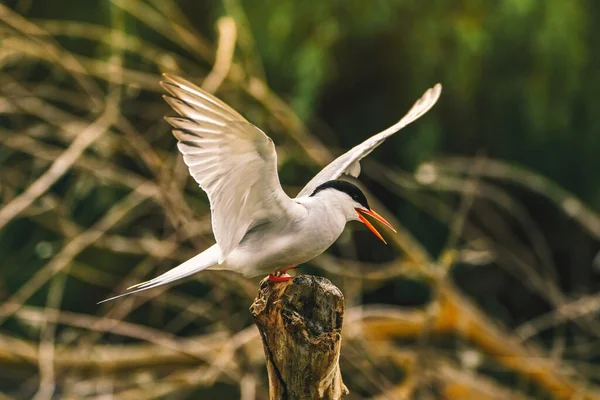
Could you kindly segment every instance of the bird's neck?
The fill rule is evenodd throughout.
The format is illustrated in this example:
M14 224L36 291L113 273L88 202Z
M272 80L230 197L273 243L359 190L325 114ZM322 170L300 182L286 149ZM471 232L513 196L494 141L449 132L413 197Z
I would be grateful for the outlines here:
M311 238L314 241L324 245L326 249L336 240L343 231L347 222L347 218L341 209L327 202L323 202L314 197L302 199L304 204L308 212L307 217L301 222L307 232L310 232Z
M316 196L304 198L305 204L308 210L313 210L312 214L317 214L323 218L329 220L337 221L343 225L348 222L357 219L357 214L352 205L349 201L346 194L335 191L328 191L321 194L317 194Z

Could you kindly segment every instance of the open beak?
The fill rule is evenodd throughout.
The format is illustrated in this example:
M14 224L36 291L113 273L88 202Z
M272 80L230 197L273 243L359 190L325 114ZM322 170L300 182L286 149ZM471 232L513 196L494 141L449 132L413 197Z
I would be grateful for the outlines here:
M390 223L377 213L374 211L365 209L355 208L356 211L361 222L365 224L380 240L387 244L385 240L372 224L360 213L362 213L373 217L382 223L396 233L396 230L392 227Z

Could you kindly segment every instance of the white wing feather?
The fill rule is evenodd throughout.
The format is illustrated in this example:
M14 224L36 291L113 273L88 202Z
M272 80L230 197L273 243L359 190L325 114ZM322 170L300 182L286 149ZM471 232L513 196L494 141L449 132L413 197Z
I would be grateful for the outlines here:
M429 111L439 98L442 88L441 84L437 83L434 87L427 90L402 119L392 126L364 141L336 159L319 172L300 192L296 197L310 196L318 186L328 181L339 178L343 174L347 174L357 178L360 172L360 160L369 154L387 138L417 119Z
M173 133L179 141L178 146L191 175L207 194L211 205L213 232L221 253L218 262L222 263L225 258L240 242L247 231L256 223L283 217L293 212L298 205L285 194L281 187L277 172L277 157L273 141L260 130L227 105L215 97L182 78L165 75L166 81L160 83L171 96L165 96L166 100L181 117L167 117L167 121L174 127Z

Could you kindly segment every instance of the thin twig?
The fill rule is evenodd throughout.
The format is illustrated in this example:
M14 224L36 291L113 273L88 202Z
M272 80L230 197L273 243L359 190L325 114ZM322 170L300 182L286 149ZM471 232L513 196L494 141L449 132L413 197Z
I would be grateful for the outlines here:
M214 65L212 69L202 83L202 88L212 93L216 92L226 77L230 69L233 60L233 56L235 48L237 32L235 20L230 17L222 17L217 23L219 33Z
M88 126L56 160L52 164L49 169L34 182L21 194L15 198L0 210L0 230L19 214L28 207L40 196L44 193L61 177L68 171L85 149L101 136L114 120L116 109L113 107L107 107L106 111L92 124Z

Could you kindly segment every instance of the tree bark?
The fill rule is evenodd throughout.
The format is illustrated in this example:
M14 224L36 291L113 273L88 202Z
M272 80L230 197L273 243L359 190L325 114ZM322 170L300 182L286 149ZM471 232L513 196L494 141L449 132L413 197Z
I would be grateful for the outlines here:
M269 379L270 400L320 399L325 400L338 400L349 392L342 380L339 364L339 357L341 346L341 333L344 310L344 298L340 290L325 278L303 275L286 282L278 283L263 280L258 294L250 309L260 333L263 343Z

